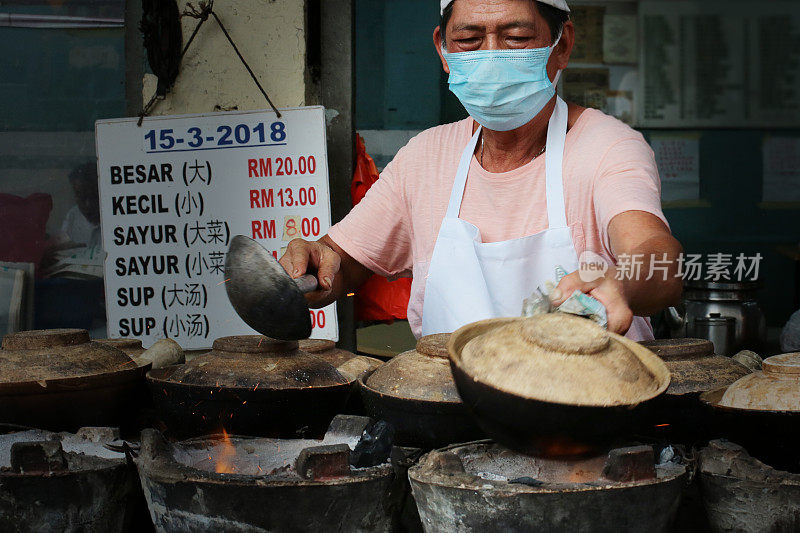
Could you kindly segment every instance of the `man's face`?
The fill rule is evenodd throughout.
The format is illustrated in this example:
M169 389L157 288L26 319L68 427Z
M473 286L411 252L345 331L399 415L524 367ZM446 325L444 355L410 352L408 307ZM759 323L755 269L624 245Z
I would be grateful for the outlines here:
M544 17L539 13L533 0L454 0L453 10L445 31L447 52L455 53L478 50L543 48L553 45L550 27ZM557 71L567 68L574 41L574 28L571 21L565 21L563 28L563 32L558 44L548 60L547 69L548 76L552 81ZM445 72L450 73L449 67L442 53L441 29L437 27L434 31L434 42Z
M458 0L453 3L453 10L445 31L447 51L453 53L478 50L505 49L519 49L540 48L552 45L551 32L546 20L538 13L534 0Z
M96 225L100 223L99 202L99 196L97 183L90 179L74 179L70 181L78 208L88 221Z

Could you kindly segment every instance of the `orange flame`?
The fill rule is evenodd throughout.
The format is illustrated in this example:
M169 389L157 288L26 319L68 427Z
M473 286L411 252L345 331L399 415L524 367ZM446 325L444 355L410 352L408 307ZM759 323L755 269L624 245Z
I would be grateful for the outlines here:
M583 443L566 438L553 437L543 438L537 439L536 445L538 449L537 455L553 458L576 456L584 455L593 451L593 447L589 444Z
M236 454L236 450L224 428L222 430L223 439L222 437L222 444L219 451L215 465L215 469L216 473L235 473L235 467L232 461Z

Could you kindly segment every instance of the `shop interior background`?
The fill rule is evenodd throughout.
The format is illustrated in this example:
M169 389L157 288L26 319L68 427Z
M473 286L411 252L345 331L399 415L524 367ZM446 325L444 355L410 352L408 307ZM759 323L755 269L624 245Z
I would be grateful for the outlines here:
M749 2L664 1L571 2L580 44L560 89L567 97L617 115L643 132L659 154L666 216L687 253L762 254L760 300L773 336L797 308L797 263L779 252L780 245L798 245L800 233L800 17L791 0L770 0L755 7ZM0 46L8 52L0 57L2 112L0 116L0 218L3 222L0 259L7 263L39 263L76 201L67 175L76 167L95 158L94 120L135 115L142 104L147 67L129 2L76 0L60 2L20 0L0 2ZM438 2L430 0L354 0L354 123L380 169L417 131L465 117L463 109L447 89L446 79L432 45L431 32L438 22ZM98 337L105 336L101 280L88 271L49 274L38 264L32 302L19 319L24 328L87 327ZM290 75L280 64L300 60L311 79L315 70L314 20L297 29L292 56L257 65L278 107L320 103L313 84L285 84ZM230 20L251 2L217 2L214 9ZM7 195L26 197L38 194L50 197L30 204L13 203ZM214 81L222 84L240 65L231 63ZM275 10L314 3L279 1ZM239 33L243 50L250 50L250 37ZM0 290L0 301L6 309L10 293ZM249 106L266 107L255 96ZM612 39L612 35L632 35L629 40ZM252 32L261 31L257 22L250 22ZM167 106L161 111L187 111ZM245 23L231 30L245 32Z

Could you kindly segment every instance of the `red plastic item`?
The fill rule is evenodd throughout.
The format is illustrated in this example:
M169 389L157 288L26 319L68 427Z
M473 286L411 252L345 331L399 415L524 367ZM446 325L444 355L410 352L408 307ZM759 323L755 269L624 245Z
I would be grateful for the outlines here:
M355 299L356 319L364 321L378 321L391 322L397 319L407 319L407 308L410 295L411 278L402 278L391 282L379 275L373 275L356 293ZM373 159L367 154L364 142L360 135L356 134L357 160L351 187L351 195L354 206L361 201L369 189L379 178L379 173Z
M7 193L0 193L0 228L4 228L0 233L0 261L35 263L37 270L45 251L46 245L46 226L53 204L51 196L45 193L34 193L25 198Z

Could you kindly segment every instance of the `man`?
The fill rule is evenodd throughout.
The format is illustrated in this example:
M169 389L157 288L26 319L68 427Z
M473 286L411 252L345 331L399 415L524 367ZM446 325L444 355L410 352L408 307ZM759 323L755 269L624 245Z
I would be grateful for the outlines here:
M63 235L62 239L90 247L101 246L100 216L99 203L98 180L95 162L87 162L73 169L68 176L73 192L76 203L67 213L60 229Z
M554 83L567 64L576 37L565 0L441 0L442 23L433 31L434 44L453 91L470 114L468 119L423 131L400 151L359 205L318 242L292 241L280 262L293 277L315 270L321 289L307 296L310 306L324 306L359 286L373 271L388 277L414 276L408 314L414 335L449 332L469 322L490 317L520 315L524 298L553 277L559 265L569 272L551 296L557 306L577 289L594 297L606 307L610 330L638 340L652 338L652 329L645 317L677 301L682 285L676 274L680 244L672 237L660 207L660 184L652 151L639 133L601 112L566 103L555 96ZM611 266L595 279L580 275L578 256L600 257ZM624 257L635 258L639 275L617 275L616 260Z

